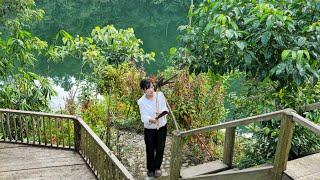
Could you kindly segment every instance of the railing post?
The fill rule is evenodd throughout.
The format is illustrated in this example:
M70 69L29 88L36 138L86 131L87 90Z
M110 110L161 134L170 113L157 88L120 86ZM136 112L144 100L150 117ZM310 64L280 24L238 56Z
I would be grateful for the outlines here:
M173 131L173 135L171 149L171 153L170 170L170 180L175 180L179 178L180 178L180 172L182 161L181 163L182 157L182 150L183 146L182 137L179 131Z
M80 122L79 124L78 119L74 119L74 143L75 151L79 151L80 149L81 135L81 131Z
M287 160L288 162L288 157L291 146L292 137L294 125L293 120L293 116L289 115L288 111L284 113L283 112L283 117L281 121L280 132L278 139L277 147L274 161L273 174L273 179L276 180L280 180L282 177L282 172L286 170Z
M233 155L234 150L235 134L236 127L232 127L230 128L226 128L225 137L224 149L223 154L223 163L227 165L230 169L232 167Z

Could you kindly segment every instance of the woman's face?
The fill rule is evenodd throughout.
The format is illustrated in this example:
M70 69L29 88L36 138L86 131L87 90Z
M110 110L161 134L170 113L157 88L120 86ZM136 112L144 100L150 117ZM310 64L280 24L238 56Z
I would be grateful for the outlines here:
M145 89L145 94L148 96L152 96L154 92L154 87L152 83L148 89Z

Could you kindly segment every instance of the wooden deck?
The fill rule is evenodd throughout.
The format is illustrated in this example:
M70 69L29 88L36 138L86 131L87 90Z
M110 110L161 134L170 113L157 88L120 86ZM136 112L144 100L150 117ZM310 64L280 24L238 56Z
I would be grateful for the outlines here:
M77 152L69 150L54 149L43 147L38 147L27 145L0 142L0 180L27 179L76 179L74 180L83 179L97 179L80 155Z

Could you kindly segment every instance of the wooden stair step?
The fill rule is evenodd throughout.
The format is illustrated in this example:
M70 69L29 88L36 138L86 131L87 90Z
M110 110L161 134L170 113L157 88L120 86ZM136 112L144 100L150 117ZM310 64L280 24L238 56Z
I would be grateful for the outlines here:
M238 172L239 172L243 170L253 170L258 169L264 167L273 167L273 165L268 163L263 164L259 165L256 166L243 169L240 169L236 167L231 169L226 170L221 172L215 173L218 174L223 174L231 172L229 173Z
M319 178L320 176L320 153L316 153L318 154L314 154L300 158L290 161L288 161L287 166L287 170L285 171L285 175L286 174L293 179L308 179L308 178L312 179L312 177L316 177Z
M217 173L202 175L197 176L189 178L184 178L182 179L191 180L209 180L213 179L220 180L271 180L272 178L272 166L265 166L267 167L251 168L239 170L237 170L229 171L229 170Z
M218 172L228 169L228 166L221 161L219 160L215 161L213 161L211 162L198 165L189 167L184 169L181 169L180 174L182 178L186 178L193 177L206 174Z

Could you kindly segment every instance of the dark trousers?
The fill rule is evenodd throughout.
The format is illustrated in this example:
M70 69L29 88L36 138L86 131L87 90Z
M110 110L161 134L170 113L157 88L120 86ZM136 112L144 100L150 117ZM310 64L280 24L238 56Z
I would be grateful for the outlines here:
M146 147L147 163L147 167L148 171L152 171L153 173L156 169L160 169L162 162L164 151L166 139L167 129L167 125L166 125L158 129L146 129L145 127L144 134L146 136L144 136Z

